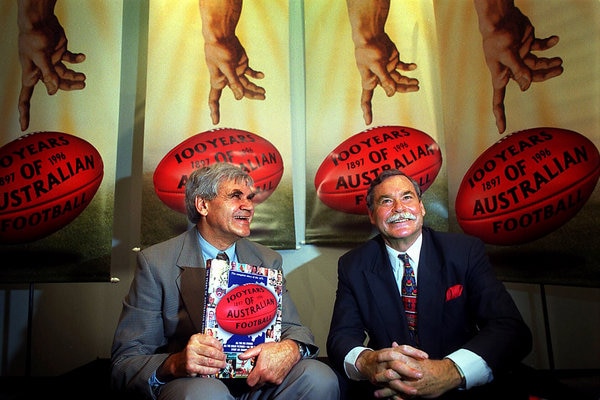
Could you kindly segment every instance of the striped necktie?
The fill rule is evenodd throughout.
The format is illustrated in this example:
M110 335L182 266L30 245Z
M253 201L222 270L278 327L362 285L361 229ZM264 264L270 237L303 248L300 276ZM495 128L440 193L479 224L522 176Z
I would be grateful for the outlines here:
M413 268L410 264L410 257L406 254L399 254L399 257L403 264L404 268L404 272L401 284L401 293L405 312L411 337L417 342L417 286Z

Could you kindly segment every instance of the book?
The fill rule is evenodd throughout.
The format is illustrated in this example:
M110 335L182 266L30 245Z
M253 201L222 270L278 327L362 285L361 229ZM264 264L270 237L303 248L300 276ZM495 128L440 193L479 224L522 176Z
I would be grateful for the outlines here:
M237 356L246 350L264 342L277 342L281 340L282 290L283 278L282 271L265 267L259 267L243 263L229 262L223 260L209 259L206 265L206 278L205 303L203 321L203 333L214 336L222 342L227 356L227 366L216 375L217 378L246 378L254 366L253 360L240 360ZM251 318L256 314L262 316Z

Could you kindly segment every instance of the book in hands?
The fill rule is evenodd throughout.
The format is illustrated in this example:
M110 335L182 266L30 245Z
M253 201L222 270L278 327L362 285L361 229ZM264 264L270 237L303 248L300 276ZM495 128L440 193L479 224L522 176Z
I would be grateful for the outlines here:
M280 341L281 337L282 293L283 274L281 270L215 259L208 259L206 267L205 305L203 321L203 333L215 337L222 342L227 358L227 366L216 375L217 378L246 378L254 366L254 360L239 360L238 355L249 349L262 343Z

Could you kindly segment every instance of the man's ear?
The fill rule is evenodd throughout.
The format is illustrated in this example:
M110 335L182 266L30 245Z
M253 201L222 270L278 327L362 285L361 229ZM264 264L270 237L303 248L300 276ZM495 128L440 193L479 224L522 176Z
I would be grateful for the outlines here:
M368 209L367 212L368 210L368 216L371 224L374 225L375 225L376 222L372 211Z
M208 213L208 206L206 201L202 198L198 196L195 199L195 205L196 209L199 213L202 216L206 216Z

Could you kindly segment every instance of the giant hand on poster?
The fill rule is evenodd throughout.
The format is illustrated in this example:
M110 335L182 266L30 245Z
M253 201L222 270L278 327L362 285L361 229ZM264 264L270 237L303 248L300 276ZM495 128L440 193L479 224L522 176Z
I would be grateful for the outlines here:
M360 73L362 86L361 101L360 101L365 125L371 125L373 118L373 111L372 102L374 91L377 86L381 86L389 98L398 93L404 93L419 91L419 83L417 79L404 76L401 72L410 72L417 68L416 64L401 61L399 52L395 44L385 31L385 26L389 12L390 0L378 1L348 0L347 5L352 34L356 64Z
M244 98L264 100L266 91L247 78L261 79L265 77L262 72L253 70L249 65L249 59L244 48L235 32L242 10L242 0L235 0L231 2L219 0L200 0L199 4L202 23L202 33L204 40L205 59L210 77L210 88L208 100L212 124L217 125L220 121L220 101L222 90L226 87L230 88L236 100L240 100Z
M535 30L529 19L515 5L513 0L476 0L474 4L477 12L485 59L490 72L493 91L492 107L498 130L502 134L506 128L506 117L504 105L506 87L511 79L516 81L522 91L528 90L532 82L542 82L563 74L562 59L558 57L544 58L535 56L533 52L548 50L558 43L559 37L555 35L542 39L535 37ZM372 99L375 88L381 86L389 98L397 93L415 92L419 90L419 80L405 76L401 73L415 70L418 65L401 61L398 49L385 30L390 7L390 0L349 0L347 4L355 51L355 56L362 83L361 107L365 124L370 125L373 119Z
M19 119L21 131L28 130L30 119L30 105L35 85L41 80L45 86L48 95L54 95L60 90L82 90L85 86L86 74L68 69L64 63L82 63L86 58L84 54L70 52L67 47L68 41L64 30L54 11L56 0L43 1L31 0L18 0L17 24L19 29L18 49L22 72L21 81L22 85L18 101Z
M474 4L477 12L480 32L482 36L484 56L490 72L493 89L493 98L492 107L499 133L503 133L506 128L506 117L504 103L506 88L511 79L517 82L521 91L528 90L532 82L542 82L563 74L562 59L558 57L548 58L539 58L531 52L550 49L558 43L559 37L555 35L542 39L536 37L534 28L529 19L514 4L514 0L475 0Z

